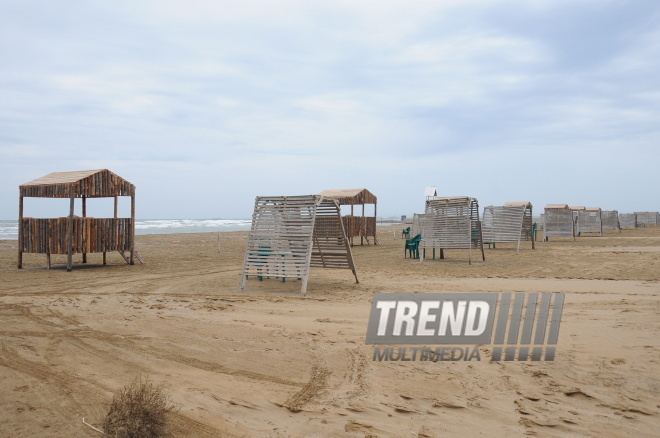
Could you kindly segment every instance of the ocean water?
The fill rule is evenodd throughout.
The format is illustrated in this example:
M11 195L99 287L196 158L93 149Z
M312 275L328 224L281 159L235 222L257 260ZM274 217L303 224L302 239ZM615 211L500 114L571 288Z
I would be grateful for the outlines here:
M137 219L135 226L137 235L154 234L194 233L227 231L234 231L249 230L251 226L251 219L141 219ZM17 221L9 221L5 220L0 222L0 239L18 239L18 228Z

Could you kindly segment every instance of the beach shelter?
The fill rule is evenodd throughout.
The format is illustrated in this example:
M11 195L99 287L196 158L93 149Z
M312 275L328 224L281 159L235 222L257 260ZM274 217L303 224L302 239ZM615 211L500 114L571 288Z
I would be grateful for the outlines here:
M374 244L377 245L376 230L377 197L363 187L358 189L326 190L320 193L321 196L336 199L339 205L350 205L350 215L346 215L342 217L344 228L352 246L354 243L354 237L360 237L360 244L363 245L365 240L369 244L369 238L373 238ZM374 216L365 216L365 204L373 204L374 208ZM354 206L361 206L361 216L355 216L354 212Z
M508 202L501 206L490 206L484 207L482 226L483 239L485 243L494 244L504 242L512 242L517 243L517 250L519 250L521 239L529 237L532 243L532 249L534 249L534 242L532 216L532 203L526 202Z
M471 253L473 247L481 250L483 261L485 257L478 203L477 199L465 196L459 197L436 197L426 201L425 213L415 218L413 222L419 227L422 240L420 244L422 261L427 249L433 250L434 254L436 249L440 249L440 259L444 258L444 249L469 249L468 261L471 265Z
M243 289L249 276L262 278L278 278L284 281L288 278L302 279L301 295L305 295L308 281L310 267L351 269L357 283L358 279L351 250L342 223L339 204L334 198L328 198L321 195L306 195L304 196L260 196L256 198L251 228L247 241L240 288Z
M544 240L548 241L550 237L569 237L575 240L575 232L574 211L566 204L549 204L545 206L544 213Z
M637 215L634 213L624 213L619 215L619 219L620 225L622 229L635 229L637 226Z
M614 210L610 211L602 211L601 213L603 230L616 230L621 232L621 228L618 211Z
M637 219L637 226L654 226L658 225L658 218L659 212L635 212Z
M578 237L583 233L596 233L602 236L603 227L602 226L602 215L600 207L586 207L581 210L577 210L576 230Z
M135 186L107 169L96 170L61 172L52 173L19 186L18 269L22 268L23 253L35 253L46 254L48 268L50 268L50 254L67 254L67 270L71 271L73 254L82 252L84 264L88 253L103 252L103 263L106 264L106 252L111 251L118 251L127 262L132 265L136 256L134 243L135 229ZM69 199L69 215L57 218L40 218L24 217L24 199L28 197ZM87 217L87 198L114 197L114 218L97 218ZM119 196L131 197L131 218L117 218ZM81 199L82 207L82 217L74 216L75 199Z

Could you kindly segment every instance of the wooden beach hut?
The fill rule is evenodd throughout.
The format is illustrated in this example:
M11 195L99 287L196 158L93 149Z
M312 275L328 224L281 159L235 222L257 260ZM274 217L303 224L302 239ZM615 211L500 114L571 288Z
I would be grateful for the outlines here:
M609 211L601 211L603 230L613 230L621 232L621 228L618 211L614 210Z
M637 226L637 215L634 213L624 213L619 215L619 219L620 225L622 229L635 229Z
M544 213L544 240L548 241L550 237L569 237L575 240L575 232L574 211L566 204L549 204L545 206Z
M415 221L420 228L422 241L420 242L421 252L421 260L423 261L423 255L427 249L432 250L435 256L435 250L440 250L440 259L444 258L444 249L468 249L468 261L471 265L471 259L472 247L479 249L485 262L485 256L478 203L477 199L465 196L460 197L436 197L426 201L425 213L417 217Z
M243 289L249 276L264 278L278 278L284 281L288 278L302 279L301 295L306 294L310 267L350 269L358 284L358 278L351 250L344 229L339 204L335 199L317 195L303 196L261 196L256 198L251 228L247 241L240 288Z
M583 209L577 210L576 227L577 236L581 236L582 233L594 233L602 236L603 227L602 226L602 218L601 209L598 207L586 207Z
M520 243L522 239L529 238L532 244L532 249L535 248L533 232L532 211L532 204L529 202L508 202L501 206L488 206L484 207L482 226L483 237L484 243L493 244L494 248L496 243L505 242L512 242L517 243L517 250L520 250Z
M350 205L350 215L343 216L342 219L346 233L352 246L354 243L354 237L360 237L360 245L363 245L365 240L369 244L369 239L372 238L375 245L379 244L376 237L377 197L363 187L358 189L326 190L320 193L321 196L336 199L339 205ZM365 216L365 204L373 204L374 212L373 216ZM355 216L353 208L357 206L361 206L361 215Z
M82 253L83 263L87 263L87 253L103 252L103 263L106 264L106 252L111 251L118 251L128 264L134 264L135 250L135 186L107 169L52 173L19 186L18 269L23 267L23 253L35 253L46 254L48 268L50 268L50 254L67 254L67 270L71 271L73 254ZM24 217L24 199L28 197L69 199L69 216L55 218L40 218ZM87 217L86 199L103 197L114 197L114 218L97 218ZM117 218L119 196L131 197L131 218ZM79 198L82 203L82 217L74 216L75 200Z

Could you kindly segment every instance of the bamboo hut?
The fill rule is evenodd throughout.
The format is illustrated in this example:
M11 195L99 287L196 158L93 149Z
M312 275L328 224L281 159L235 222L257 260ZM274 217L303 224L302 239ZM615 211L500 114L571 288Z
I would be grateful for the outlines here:
M602 224L603 230L613 230L621 232L621 226L619 220L619 216L618 211L614 210L610 211L601 211L602 219Z
M577 210L576 230L578 237L583 233L596 233L602 236L603 227L602 224L602 215L600 207L589 207L581 210Z
M244 289L248 276L255 276L259 278L280 278L284 282L287 278L302 279L301 295L306 294L310 267L351 269L357 283L358 279L351 250L344 229L339 205L335 199L317 195L301 196L256 197L252 223L247 242L240 288Z
M619 215L619 219L620 225L622 229L635 229L637 226L637 215L634 213L625 213Z
M437 197L426 201L425 213L417 216L415 221L420 228L422 240L421 245L422 262L426 249L432 249L435 256L435 249L440 249L440 258L444 259L444 250L449 249L469 249L468 261L471 265L471 255L473 247L480 249L482 254L482 258L485 262L485 256L478 203L477 198L463 197Z
M549 204L545 206L544 213L544 240L548 241L550 237L569 237L575 240L575 232L574 211L566 204Z
M532 250L535 246L533 233L532 210L532 204L529 202L508 202L501 206L490 206L484 207L482 225L483 239L485 243L492 244L494 248L496 243L505 242L512 242L517 243L517 250L519 250L521 239L529 237L532 243Z
M637 219L637 225L646 227L647 226L654 226L658 225L658 212L635 212Z
M106 264L106 252L111 251L118 251L129 264L134 265L135 249L135 186L107 169L52 173L19 186L19 216L18 269L22 268L23 253L35 253L46 254L48 268L50 268L50 254L67 254L67 270L71 272L73 253L82 253L83 263L87 263L87 253L103 252L103 263ZM29 197L69 199L69 216L56 218L40 218L24 217L24 199ZM114 197L114 218L95 218L87 217L86 210L87 198ZM118 196L131 196L131 218L117 218ZM82 206L82 217L74 216L75 199L81 198Z
M378 244L376 236L377 197L363 187L358 189L326 190L320 193L321 196L336 199L339 205L350 205L350 215L346 215L342 217L344 228L352 246L354 243L354 237L360 237L360 245L363 245L365 240L369 245L369 238L373 238L374 244ZM374 204L374 216L365 216L365 204ZM354 206L361 206L361 216L354 216Z

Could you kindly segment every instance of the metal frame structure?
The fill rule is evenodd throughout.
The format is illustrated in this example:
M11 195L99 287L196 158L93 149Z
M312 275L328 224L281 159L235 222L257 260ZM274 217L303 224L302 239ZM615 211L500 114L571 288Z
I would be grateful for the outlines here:
M566 204L547 204L544 210L544 240L548 241L550 237L569 237L575 240L575 230L574 211Z
M477 198L464 197L437 197L426 201L425 213L416 217L413 222L420 228L422 239L421 243L420 260L423 261L423 255L426 249L440 249L440 259L444 258L444 249L469 249L468 261L471 265L471 255L473 246L480 248L484 262L485 256L478 203Z
M501 206L488 206L484 207L482 223L482 230L484 243L493 244L504 242L516 242L519 251L521 239L529 236L532 243L532 250L535 246L533 233L532 210L532 204L529 202L508 202Z
M600 207L589 207L581 210L577 210L576 225L576 230L578 237L583 233L595 233L602 237L603 233L602 215Z
M301 295L306 295L310 267L349 269L353 272L356 282L359 282L350 246L343 227L339 204L335 199L317 195L303 196L262 196L256 197L251 229L247 240L240 289L244 289L248 276L279 278L296 278L302 280Z

